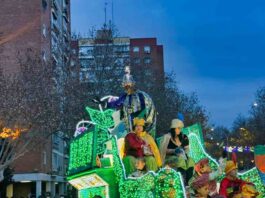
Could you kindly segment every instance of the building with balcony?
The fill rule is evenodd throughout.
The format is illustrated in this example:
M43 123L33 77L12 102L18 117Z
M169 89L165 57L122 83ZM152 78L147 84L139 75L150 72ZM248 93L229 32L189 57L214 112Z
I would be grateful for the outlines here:
M15 0L1 1L0 12L0 66L4 74L11 75L20 71L18 60L18 54L23 57L28 48L41 58L43 62L52 60L52 65L54 72L63 73L61 72L70 62L69 58L70 48L70 0L41 0L37 1L27 0L19 1ZM27 153L16 161L13 165L15 171L13 178L15 183L7 187L7 197L26 197L30 195L36 196L45 195L53 197L56 195L61 195L65 193L66 186L65 177L67 157L64 151L65 147L65 142L62 131L50 136L45 144L41 145L39 149L33 150ZM62 81L63 77L59 75L56 81Z

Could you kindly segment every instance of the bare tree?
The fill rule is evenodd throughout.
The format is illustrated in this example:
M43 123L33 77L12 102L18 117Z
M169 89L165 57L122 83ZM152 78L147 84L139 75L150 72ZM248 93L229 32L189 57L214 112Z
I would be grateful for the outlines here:
M134 75L137 80L137 84L140 89L148 93L152 98L156 107L158 115L157 118L157 134L162 134L166 132L169 128L171 120L178 117L177 116L178 111L183 114L185 119L185 125L188 126L198 123L202 126L204 132L209 131L208 120L208 116L206 111L204 107L200 105L199 100L195 92L189 95L183 92L179 87L175 79L176 79L174 72L164 74L165 76L158 75L155 71L151 69L151 66L141 66L144 68L140 70L134 70Z
M244 117L240 115L236 118L233 124L233 132L236 134L241 135L240 140L245 142L248 144L256 145L259 144L264 144L265 122L265 116L264 111L265 113L265 87L262 87L256 91L255 98L255 103L251 105L251 108L248 115Z
M19 59L20 71L11 76L7 76L0 72L0 89L2 97L0 99L0 118L1 124L0 133L4 134L6 129L10 129L10 136L4 137L5 136L0 137L0 171L1 171L27 152L32 148L36 149L44 144L49 136L54 132L60 130L59 126L61 121L60 100L55 84L55 78L53 69L50 63L42 60L32 52L29 49L29 53ZM13 138L14 134L18 134L17 137Z
M126 63L129 59L124 56L125 51L124 46L120 45L122 38L118 38L118 31L111 25L104 25L101 29L97 30L93 28L90 31L88 39L90 43L90 48L88 54L89 58L81 60L80 65L82 70L83 68L87 69L87 78L83 80L90 85L90 89L86 91L88 91L91 97L108 95L109 94L118 94L121 90L121 79L124 73L124 67ZM129 51L127 48L127 54Z

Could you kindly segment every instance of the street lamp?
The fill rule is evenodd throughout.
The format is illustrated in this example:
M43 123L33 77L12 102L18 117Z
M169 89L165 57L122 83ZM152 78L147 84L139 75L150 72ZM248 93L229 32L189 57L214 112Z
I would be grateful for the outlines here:
M257 107L258 105L257 101L256 103L255 101L253 104L254 107Z

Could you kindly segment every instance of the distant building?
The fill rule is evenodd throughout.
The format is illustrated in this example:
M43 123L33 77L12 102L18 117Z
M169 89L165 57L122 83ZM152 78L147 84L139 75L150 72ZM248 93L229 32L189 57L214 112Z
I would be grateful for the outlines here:
M11 74L19 72L18 56L23 56L28 49L30 49L45 62L51 59L53 60L53 67L60 70L69 63L70 41L70 0L42 0L38 1L32 0L25 0L21 1L13 0L1 1L0 12L0 66L3 70L4 74ZM38 197L42 194L50 195L52 197L65 193L65 177L67 157L64 151L64 141L61 131L55 135L49 137L46 144L40 145L40 149L33 150L27 153L16 161L13 165L15 169L14 180L16 182L8 187L8 195L11 197L26 197L30 194Z
M76 41L71 42L78 42L79 54L78 52L79 62L79 74L80 82L92 82L96 80L91 70L95 70L91 67L96 63L94 61L95 57L95 48L99 49L100 45L103 48L110 45L112 46L112 54L116 57L115 61L119 63L121 67L118 69L124 70L124 65L130 65L133 72L134 71L140 71L144 73L150 71L153 78L155 77L158 81L163 83L164 73L163 46L157 44L157 38L139 38L119 37L115 37L112 41L105 38L111 38L111 35L108 35L110 31L105 32L101 30L97 32L96 38L80 38ZM101 55L103 54L98 54L96 56ZM75 51L78 49L75 47ZM122 77L120 75L120 80Z
M131 38L130 41L130 56L131 62L130 64L133 70L138 70L142 71L144 67L144 69L151 69L149 70L152 71L153 78L155 76L157 80L162 80L164 76L164 68L163 49L163 45L158 45L157 43L157 39L155 38Z
M78 54L80 66L80 70L79 77L81 82L93 82L94 78L93 74L91 72L91 65L96 64L93 62L96 56L100 57L104 52L100 53L101 49L99 48L105 48L106 50L106 46L111 44L112 45L109 49L109 50L113 51L108 54L113 54L115 57L116 64L120 65L120 69L124 70L124 64L128 64L130 61L130 40L128 37L124 37L114 38L112 42L106 38L112 37L108 35L105 34L110 34L108 30L108 32L104 34L103 31L99 31L98 30L96 39L86 38L82 38L78 40L78 46L79 50ZM111 69L113 68L108 68Z

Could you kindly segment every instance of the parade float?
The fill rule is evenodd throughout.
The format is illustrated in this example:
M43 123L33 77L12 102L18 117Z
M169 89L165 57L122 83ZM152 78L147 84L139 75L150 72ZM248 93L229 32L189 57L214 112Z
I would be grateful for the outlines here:
M77 124L75 133L70 145L69 163L67 177L68 182L77 189L79 198L90 198L97 197L116 198L120 197L125 198L159 198L163 197L178 198L186 198L187 194L181 174L170 168L162 168L156 172L149 171L144 175L140 177L127 177L120 153L121 145L124 140L124 132L127 129L122 121L117 122L115 119L116 110L105 108L104 110L100 102L98 110L86 106L86 110L91 120L82 120ZM201 128L199 124L193 124L195 125L184 128L183 133L188 136L190 143L190 156L196 163L203 158L208 158L212 169L217 169L219 163L214 159L205 151L204 140ZM259 197L265 197L264 180L262 181L261 177L264 176L264 164L262 164L264 159L265 149L258 147L255 156L258 161L258 168L255 167L243 173L239 173L239 177L255 184L260 193ZM110 98L108 96L100 99L101 102ZM218 177L219 183L225 175ZM156 141L159 146L160 138L157 137Z
M116 131L112 117L114 111L109 109L105 110L98 110L86 107L91 119L90 121L80 121L77 125L75 136L71 142L70 147L70 155L67 180L71 185L77 189L79 198L91 198L97 195L108 198L127 197L175 197L179 198L186 197L185 188L180 174L174 170L169 168L162 169L156 173L150 172L143 176L138 178L134 178L126 177L124 168L119 151L119 140L116 135L113 135ZM185 128L183 132L190 138L190 155L196 162L205 157L209 158L212 169L217 169L218 162L205 152L204 143L201 128L199 124ZM259 172L257 168L253 168L243 173L239 174L240 178L254 183L259 191L263 195L265 195L264 184L259 176ZM157 140L159 145L159 138Z

